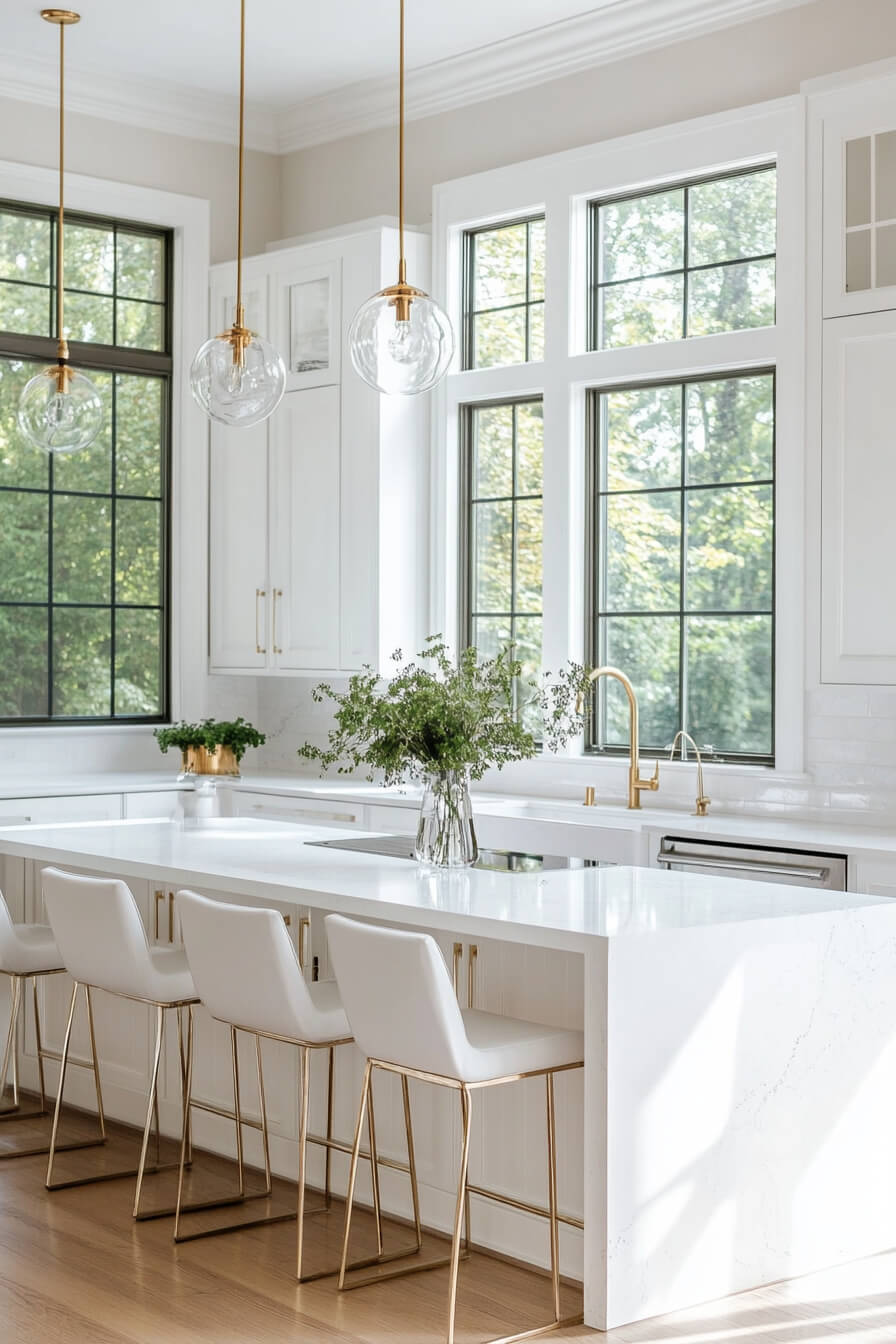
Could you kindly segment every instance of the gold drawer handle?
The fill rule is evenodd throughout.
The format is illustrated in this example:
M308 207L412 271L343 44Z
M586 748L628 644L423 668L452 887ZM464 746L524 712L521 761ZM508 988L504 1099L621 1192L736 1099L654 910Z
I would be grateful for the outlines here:
M475 972L476 962L478 955L478 946L474 944L468 946L468 1007L473 1009L475 997Z
M275 589L272 592L272 646L274 654L282 654L283 650L277 643L276 624L277 626L277 604L278 598L283 598L283 590Z
M463 945L459 942L455 942L453 946L453 960L452 979L455 996L458 992L459 976L459 964L463 956Z
M154 915L154 937L157 942L160 936L159 931L160 926L159 921L159 904L165 900L166 892L157 889L154 893L155 902Z
M306 968L307 950L306 938L309 933L310 935L311 921L309 917L303 917L299 923L298 957L300 968L304 973Z
M260 612L259 614L260 601L265 598L266 594L265 590L257 588L256 593L255 625L256 627L256 654L266 654L266 648L261 645L260 641L261 637L260 632Z
M174 917L175 895L173 892L168 892L168 940L169 944L174 944Z

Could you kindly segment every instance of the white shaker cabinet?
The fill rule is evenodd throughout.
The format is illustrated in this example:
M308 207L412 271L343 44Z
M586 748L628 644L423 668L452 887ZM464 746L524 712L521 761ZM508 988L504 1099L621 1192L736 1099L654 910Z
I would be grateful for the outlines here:
M896 683L896 586L893 581L893 521L896 510L896 456L893 439L896 411L896 311L885 311L825 321L823 340L822 517L822 682L876 685Z
M268 422L247 430L229 430L212 423L210 450L210 672L268 675L340 675L369 664L382 668L395 647L414 651L425 633L428 412L426 398L381 397L352 370L347 329L358 306L389 282L397 263L396 230L379 227L274 251L246 262L247 321L281 349L288 371L286 395ZM211 310L216 331L227 327L233 302L234 270L231 265L212 269ZM418 283L426 284L427 241L413 233L409 238L409 260Z

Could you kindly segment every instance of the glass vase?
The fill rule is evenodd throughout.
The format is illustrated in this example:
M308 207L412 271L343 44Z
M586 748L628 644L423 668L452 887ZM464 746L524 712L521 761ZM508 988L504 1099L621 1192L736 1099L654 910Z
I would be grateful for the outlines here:
M467 867L475 863L478 854L467 771L454 770L434 773L427 777L422 801L415 848L415 857L422 863L441 868L454 868Z

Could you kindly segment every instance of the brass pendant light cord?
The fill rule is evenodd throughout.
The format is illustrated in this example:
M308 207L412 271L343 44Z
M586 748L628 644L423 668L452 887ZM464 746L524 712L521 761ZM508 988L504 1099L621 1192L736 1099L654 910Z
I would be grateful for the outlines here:
M59 360L68 359L68 348L64 333L64 291L63 287L64 267L64 161L65 139L64 101L65 89L65 23L59 23L59 202L58 217L56 283L57 289L56 315L57 319L57 347Z
M399 0L400 10L399 94L399 283L406 283L406 266L404 232L405 190L405 0Z
M238 183L237 259L236 296L236 326L241 327L245 326L242 295L243 227L244 157L244 131L246 0L240 0L240 69L239 114Z

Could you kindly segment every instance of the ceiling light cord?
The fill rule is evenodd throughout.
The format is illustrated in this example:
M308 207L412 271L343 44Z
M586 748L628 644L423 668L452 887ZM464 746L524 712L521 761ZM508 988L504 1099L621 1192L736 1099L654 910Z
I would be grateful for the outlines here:
M59 23L59 200L57 233L56 282L57 291L56 298L57 350L59 361L68 360L69 353L64 331L64 179L65 141L65 23Z
M400 0L399 15L399 176L399 283L407 284L405 246L405 0Z
M236 326L241 327L245 326L242 290L243 245L244 156L245 81L246 0L240 0L240 64L239 109L238 167L237 254L236 295Z

